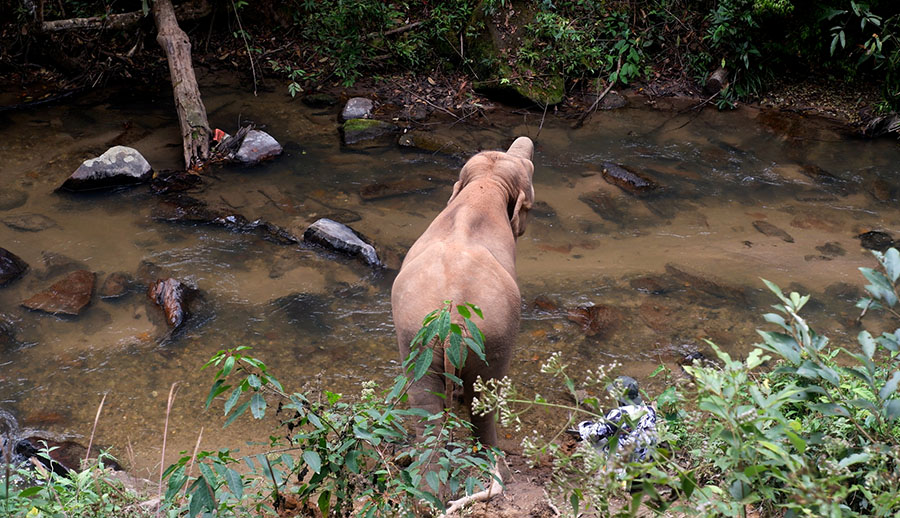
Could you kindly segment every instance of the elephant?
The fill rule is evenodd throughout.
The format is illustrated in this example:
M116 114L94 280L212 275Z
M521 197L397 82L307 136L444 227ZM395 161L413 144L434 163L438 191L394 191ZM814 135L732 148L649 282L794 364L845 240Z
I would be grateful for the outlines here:
M484 320L474 320L484 335L486 363L471 354L457 376L463 380L463 401L471 413L475 379L501 378L507 374L519 327L521 298L516 278L515 261L516 239L525 232L527 215L534 202L533 175L533 142L527 137L518 137L506 151L484 151L473 156L463 167L447 204L409 250L393 283L391 296L392 312L401 358L409 356L411 342L427 314L450 300L455 304L472 303L482 308ZM427 374L409 389L411 407L425 409L432 415L440 412L445 404L445 366L451 367L445 356L444 344L436 343L432 363ZM494 415L470 415L477 437L486 446L497 447L496 419ZM462 317L453 309L451 321L461 325ZM420 424L416 433L421 437L425 424Z

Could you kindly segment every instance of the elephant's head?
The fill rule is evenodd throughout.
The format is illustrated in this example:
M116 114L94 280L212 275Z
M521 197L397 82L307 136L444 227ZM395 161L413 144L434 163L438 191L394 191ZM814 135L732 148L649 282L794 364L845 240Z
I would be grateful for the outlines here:
M488 151L477 154L466 163L460 173L460 178L455 184L448 205L454 200L462 189L477 180L488 178L500 184L506 191L510 223L514 236L521 236L525 231L527 215L534 202L534 191L532 181L534 167L532 161L534 145L529 137L518 137L506 152Z

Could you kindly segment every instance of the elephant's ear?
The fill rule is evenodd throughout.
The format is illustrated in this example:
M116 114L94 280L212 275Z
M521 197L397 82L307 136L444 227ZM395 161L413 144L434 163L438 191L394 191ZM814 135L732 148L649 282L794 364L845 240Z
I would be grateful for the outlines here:
M534 197L534 192L533 187L529 187L529 194L522 190L520 190L515 203L510 221L511 226L515 237L523 235L525 231L527 216L528 211L532 208Z
M462 187L462 180L455 182L451 196L448 201L448 205L452 202L453 202L459 193Z

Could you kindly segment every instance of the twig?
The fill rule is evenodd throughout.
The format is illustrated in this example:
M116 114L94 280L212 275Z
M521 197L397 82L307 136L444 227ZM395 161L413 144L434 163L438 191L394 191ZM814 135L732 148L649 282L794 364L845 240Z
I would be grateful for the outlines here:
M537 132L534 138L536 140L537 140L541 132L545 119L547 111L549 105L545 104L543 113L541 121Z
M233 0L231 2L239 28L250 62L254 88L253 92L255 97L257 94L257 80L254 61L249 44L247 40L245 31L243 29L241 20Z
M577 129L583 126L585 120L589 116L596 110L599 104L612 88L616 82L611 81L604 91L600 94L589 109L581 115L577 121L572 126L573 129ZM615 74L618 79L618 74L621 70L622 64L622 56L619 56L615 73Z
M424 23L423 21L417 21L406 25L389 30L384 32L376 31L371 32L365 35L365 39L370 39L380 35L385 36L405 32L410 30Z
M164 429L160 468L160 475L158 489L158 500L156 514L159 515L159 513L162 501L162 491L163 477L165 466L166 441L168 433L168 428L170 413L173 405L176 392L177 381L171 385L170 392L168 397Z
M191 462L188 469L187 476L189 480L192 473L193 466L196 460L199 448L202 438L203 431L204 427L201 427L195 447L191 458ZM185 496L187 495L188 487L185 483Z
M97 410L91 433L84 460L86 464L89 458L96 429L99 419L102 410L108 393L107 391L103 396Z

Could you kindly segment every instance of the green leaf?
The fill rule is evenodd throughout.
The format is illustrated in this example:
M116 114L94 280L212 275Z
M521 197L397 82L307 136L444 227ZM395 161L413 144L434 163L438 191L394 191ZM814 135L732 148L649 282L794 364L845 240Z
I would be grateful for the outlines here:
M398 397L406 386L409 381L407 377L402 375L398 375L395 379L394 385L389 393L385 399L385 404L389 404Z
M216 506L213 488L209 485L204 477L198 477L189 490L190 494L189 511L189 517L192 518L202 511L214 511Z
M807 442L795 433L789 430L785 430L784 432L796 450L802 455L806 451Z
M849 413L846 408L840 405L829 403L815 403L810 405L811 408L827 416L832 416L849 417Z
M895 284L900 276L900 251L896 248L889 248L879 259L885 269L888 279Z
M321 493L317 501L318 507L323 517L324 518L328 518L330 508L331 496L331 492L326 490Z
M254 393L250 400L251 406L250 405L251 412L254 418L258 419L262 419L264 417L266 406L266 402L263 396L259 393Z
M462 337L455 333L450 335L449 340L449 345L446 354L453 366L457 369L461 369L464 364L464 359L467 349L462 346Z
M446 340L447 336L450 332L450 315L449 311L443 310L438 319L438 336L440 341L442 342Z
M867 453L856 453L848 456L841 460L838 465L841 469L855 464L864 463L871 459L871 455Z
M879 400L885 400L895 393L900 382L900 371L894 371L893 375L886 383L879 392Z
M875 354L876 344L870 332L866 330L862 330L858 336L858 340L866 357L871 360Z
M427 372L433 360L433 350L430 348L424 348L417 359L414 367L413 380L416 381L421 379Z
M41 486L34 486L25 489L19 492L17 497L24 498L29 498L41 492L44 488Z
M446 372L444 374L446 378L450 379L452 382L459 386L463 386L463 380L458 377L450 373Z
M229 355L226 359L223 367L221 377L227 377L231 373L235 364L235 356Z
M257 390L261 387L261 383L259 377L255 374L250 374L247 378L248 383L252 388Z
M228 415L233 407L237 404L239 397L242 392L240 387L236 387L226 402L224 406L224 415Z
M238 472L230 468L226 468L224 476L227 485L232 494L238 499L241 499L243 494L243 480Z
M237 408L226 421L222 428L224 428L228 426L246 411L250 404L250 400L246 401Z
M480 307L476 305L469 303L465 304L481 319L483 320L484 318L483 313Z
M210 406L213 399L232 387L229 385L225 385L224 382L225 380L220 378L216 380L211 388L207 399L205 404L205 408L208 409Z
M469 347L482 361L486 362L485 352L484 350L483 341L477 341L467 336L464 340Z
M426 481L431 489L436 493L438 492L440 485L439 479L437 473L433 471L428 471L425 476Z
M886 402L884 406L885 415L888 420L892 420L897 419L900 415L900 399L893 399Z
M464 305L457 305L456 308L459 314L465 318L471 318L471 313L468 308Z
M308 450L301 455L304 461L314 472L318 474L321 470L322 462L320 455L316 451Z

